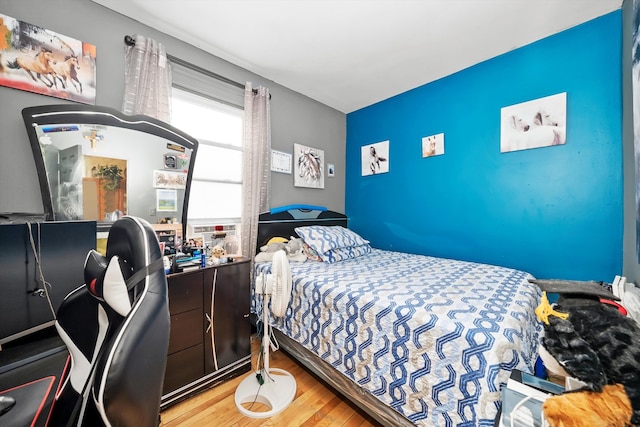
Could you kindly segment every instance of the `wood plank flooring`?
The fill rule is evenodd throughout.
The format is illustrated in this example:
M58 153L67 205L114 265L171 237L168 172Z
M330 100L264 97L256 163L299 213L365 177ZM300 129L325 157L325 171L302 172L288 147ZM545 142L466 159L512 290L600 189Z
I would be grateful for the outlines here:
M294 400L284 411L270 418L252 418L244 416L237 408L234 401L235 391L240 382L249 375L254 375L253 370L239 377L228 381L168 408L161 413L161 426L172 427L187 427L214 426L219 427L292 426L309 427L315 426L330 427L380 426L372 418L333 390L282 351L270 352L270 367L284 369L296 378L297 388ZM259 351L259 340L252 338L253 368ZM251 411L267 410L263 404L251 407Z

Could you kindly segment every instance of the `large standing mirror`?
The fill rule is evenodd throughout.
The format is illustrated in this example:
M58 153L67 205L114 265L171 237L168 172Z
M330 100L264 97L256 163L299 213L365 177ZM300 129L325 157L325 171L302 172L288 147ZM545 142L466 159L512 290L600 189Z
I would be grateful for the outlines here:
M22 113L29 137L39 178L46 221L97 220L99 230L107 230L113 222L123 215L131 215L143 218L152 223L182 223L182 235L185 235L190 182L198 144L197 140L167 124L147 116L127 116L111 108L81 105L49 105L25 108Z

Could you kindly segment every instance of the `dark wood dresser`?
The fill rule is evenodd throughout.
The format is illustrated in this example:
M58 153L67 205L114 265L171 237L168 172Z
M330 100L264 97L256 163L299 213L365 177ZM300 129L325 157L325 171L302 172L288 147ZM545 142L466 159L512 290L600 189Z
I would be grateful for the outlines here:
M250 260L235 260L234 262L203 268L193 271L168 275L169 305L171 320L171 331L161 407L163 409L200 391L213 386L223 381L249 371L251 367L250 320Z

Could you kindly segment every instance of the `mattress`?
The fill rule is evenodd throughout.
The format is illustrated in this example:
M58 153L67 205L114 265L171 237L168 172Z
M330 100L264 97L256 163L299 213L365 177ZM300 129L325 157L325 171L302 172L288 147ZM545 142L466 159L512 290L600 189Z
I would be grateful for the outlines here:
M542 328L533 311L540 301L540 289L526 281L533 276L524 271L477 263L373 249L369 254L331 264L312 261L290 263L293 285L289 308L285 316L271 320L275 327L333 366L337 375L343 375L415 424L422 426L492 426L500 404L502 386L507 380L512 369L533 372ZM258 263L256 274L270 271L270 263Z

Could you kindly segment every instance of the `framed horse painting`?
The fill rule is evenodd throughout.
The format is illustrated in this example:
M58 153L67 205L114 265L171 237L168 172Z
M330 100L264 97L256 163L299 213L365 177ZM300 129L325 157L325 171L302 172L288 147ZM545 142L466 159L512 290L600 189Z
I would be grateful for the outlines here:
M95 104L96 92L96 50L95 46L13 18L0 13L0 85L87 104Z
M316 148L309 147L299 144L294 144L294 186L301 187L306 187L320 189L324 189L324 151Z

